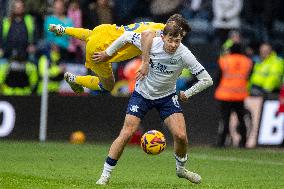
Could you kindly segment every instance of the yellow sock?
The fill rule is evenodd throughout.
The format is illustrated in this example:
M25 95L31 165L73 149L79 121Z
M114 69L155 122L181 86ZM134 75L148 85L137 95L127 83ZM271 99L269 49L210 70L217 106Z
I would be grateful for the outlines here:
M80 28L67 27L65 30L65 34L66 34L80 40L85 41L86 41L89 36L91 35L92 31L88 29Z
M88 75L86 76L77 76L75 82L80 85L84 87L88 88L92 90L101 90L101 88L99 86L99 82L100 82L99 78L95 76Z

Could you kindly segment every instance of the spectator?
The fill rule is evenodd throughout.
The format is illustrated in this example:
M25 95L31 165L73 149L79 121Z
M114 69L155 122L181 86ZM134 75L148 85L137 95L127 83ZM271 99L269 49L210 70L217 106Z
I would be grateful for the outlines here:
M113 22L113 17L112 13L113 11L110 5L110 4L109 0L97 0L96 8L96 12L98 17L98 24L112 24Z
M67 13L67 16L69 19L70 17L73 22L74 27L81 28L82 26L82 11L79 4L78 0L72 0L69 5Z
M232 44L238 43L236 44L241 44L242 40L242 37L239 31L233 30L228 33L228 39L224 42L222 46L221 55L223 55L229 53L230 48L234 45Z
M128 24L134 20L139 17L146 17L151 14L150 13L148 5L149 4L148 0L114 0L114 9L113 7L115 17L113 18L116 20L114 20L117 25L126 25Z
M67 16L72 19L75 28L82 28L82 11L80 8L80 6L78 0L72 0L69 5L67 13ZM76 58L76 62L83 62L83 49L82 51L83 46L83 42L77 39L71 38L69 49L69 50L72 54L74 58L75 60Z
M83 26L84 28L93 29L95 25L96 26L102 24L112 24L113 22L113 14L114 10L112 9L112 5L110 1L108 0L96 0L98 1L92 0L83 0L85 1L80 1L81 3L81 7L87 7L86 10L83 11ZM120 2L119 5L123 4L123 2ZM124 7L124 9L127 9L127 7ZM122 15L124 11L121 12ZM119 17L119 15L116 16Z
M48 92L54 94L58 92L60 87L60 83L63 79L64 77L65 67L59 65L60 56L58 47L56 45L52 45L51 49L50 54L49 56L43 55L39 58L38 66L39 76L39 80L38 84L37 93L39 95L41 95L43 87L43 81L45 64L48 64L48 70L47 70L49 82L48 83Z
M47 1L45 0L25 0L26 9L27 13L31 14L35 19L36 25L39 26L43 26L45 15L46 17L47 11ZM38 27L38 35L41 39L43 35L43 27Z
M53 44L58 46L60 50L61 57L64 61L69 59L69 54L68 50L70 43L70 37L66 35L58 37L53 34L53 33L48 31L49 24L59 24L65 27L72 27L73 23L71 19L67 17L66 18L65 9L65 4L63 0L55 0L53 6L53 15L47 16L44 22L44 26L45 38L47 42L49 45Z
M2 19L6 14L6 12L7 0L0 0L0 8L1 6L0 13L0 19Z
M188 37L187 37L186 41L190 41L190 43L201 44L207 43L212 40L214 32L213 29L211 22L212 18L212 1L198 0L186 0L184 1L183 2L183 7L181 11L181 14L191 23L192 31Z
M0 94L7 96L24 96L31 95L35 90L36 85L38 80L37 68L36 67L33 63L27 61L27 52L23 51L18 51L17 49L13 49L11 58L9 62L0 64Z
M218 44L223 44L227 37L230 30L239 30L240 28L241 23L240 19L240 15L242 8L242 0L213 0L213 15L214 13L213 23L212 23L215 30L216 35Z
M284 63L282 58L278 57L276 53L272 50L272 46L268 43L263 43L260 47L260 54L261 62L257 62L254 66L252 74L250 80L250 91L251 95L257 96L266 94L268 93L279 92L279 91L281 84L281 80L283 76L284 68Z
M246 111L244 107L244 101L248 94L247 86L248 82L248 78L252 67L252 63L250 59L244 55L241 54L241 46L238 44L233 44L230 49L230 53L220 57L218 62L220 67L219 76L216 80L217 88L215 92L215 99L219 101L220 105L221 118L218 131L217 146L220 147L226 146L225 145L226 138L229 133L229 123L231 112L236 112L239 121L239 125L238 130L241 136L241 139L239 143L239 147L245 147L246 141L247 132L246 128L248 127L244 118Z
M277 0L248 0L250 1L245 1L245 6L246 8L244 13L245 17L245 19L250 25L253 29L255 35L253 36L255 41L259 42L263 41L268 42L266 41L271 41L272 32L273 28L273 24L277 16L278 16L277 13L280 8L282 12L281 2L283 1Z
M155 22L160 22L162 23L173 14L180 11L182 7L182 0L152 0L150 6L150 11Z
M96 0L80 0L80 7L84 8L84 11L82 13L82 18L83 18L82 22L83 28L92 29L96 26L98 25L98 17L95 11L96 4Z
M11 5L11 11L8 17L4 17L0 25L0 51L4 51L4 57L7 58L11 57L13 49L22 54L26 52L33 56L36 50L35 43L37 40L36 32L37 34L37 28L35 24L34 19L31 15L25 13L25 6L23 0L14 0Z
M204 19L208 21L211 19L212 9L212 3L211 1L201 0L185 0L183 3L183 8L181 11L182 15L188 20L197 19Z

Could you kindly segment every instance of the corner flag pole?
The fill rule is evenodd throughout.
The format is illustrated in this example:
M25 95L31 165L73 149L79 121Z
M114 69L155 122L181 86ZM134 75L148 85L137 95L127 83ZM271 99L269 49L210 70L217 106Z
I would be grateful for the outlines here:
M41 98L40 116L40 124L39 135L39 139L41 142L45 142L46 140L47 123L48 109L48 62L49 64L48 59L44 65L43 82L43 88Z

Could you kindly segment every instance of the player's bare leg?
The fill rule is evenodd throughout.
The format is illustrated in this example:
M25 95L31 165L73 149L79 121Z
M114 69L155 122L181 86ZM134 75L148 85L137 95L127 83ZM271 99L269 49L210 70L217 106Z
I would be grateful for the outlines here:
M119 135L112 144L109 151L109 157L113 158L118 160L120 157L122 153L125 146L128 142L134 133L138 130L141 120L141 119L135 116L128 114L126 114L126 119L125 117L124 125Z
M175 154L180 157L185 157L187 153L187 148L188 142L185 123L184 117L182 113L174 113L165 119L165 123L168 127L173 136L174 142L174 146Z
M186 127L184 117L182 113L174 113L165 119L165 123L168 127L173 136L174 142L174 148L175 154L174 154L176 161L176 173L179 178L184 178L188 180L193 183L197 184L201 182L201 176L196 173L189 171L185 168L186 161L188 160L187 150L188 140L186 131Z
M96 183L96 184L101 185L105 185L109 182L112 170L114 169L116 164L118 160L122 154L125 147L128 142L140 125L141 119L135 116L127 114L125 118L124 126L123 127L119 135L112 144L110 148L108 156L105 163L104 164L104 168L100 178Z

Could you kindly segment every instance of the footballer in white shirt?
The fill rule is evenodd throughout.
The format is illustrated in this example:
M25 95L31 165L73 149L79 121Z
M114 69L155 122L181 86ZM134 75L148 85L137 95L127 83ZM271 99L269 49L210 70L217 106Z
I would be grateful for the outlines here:
M149 54L146 47L141 47L141 38L140 34L133 32L126 32L109 46L104 52L97 53L96 57L98 61L112 55L126 43L131 43L142 50L142 66L138 71L138 75L135 90L130 99L127 109L124 125L119 135L112 144L100 178L96 183L100 185L104 185L108 183L110 179L111 173L122 153L124 148L131 137L138 128L142 119L149 110L153 108L157 109L161 118L167 126L173 137L174 141L174 156L176 160L176 173L178 177L186 179L193 183L197 184L201 182L201 176L196 173L189 171L185 168L185 164L188 158L187 151L188 138L187 137L186 126L182 110L179 104L176 92L176 81L183 68L189 68L193 75L197 76L198 82L185 91L180 93L180 100L185 101L192 96L205 89L213 84L212 78L200 63L196 59L194 55L181 42L182 38L186 35L184 28L172 22L167 24L164 29L162 36L154 38L153 42L144 44L151 44ZM186 27L190 27L188 24Z

